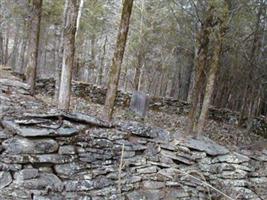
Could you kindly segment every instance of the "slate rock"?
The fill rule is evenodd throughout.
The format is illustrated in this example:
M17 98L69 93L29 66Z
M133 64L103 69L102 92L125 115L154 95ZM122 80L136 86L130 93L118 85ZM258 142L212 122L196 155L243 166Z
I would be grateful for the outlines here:
M75 146L71 145L63 145L65 146L60 146L59 149L58 153L60 154L67 155L74 155L76 153L76 149Z
M212 160L212 163L224 162L228 163L239 164L247 162L251 159L250 158L244 155L237 153L233 153L231 154L230 154L218 156Z
M67 155L51 154L33 155L26 154L23 154L19 155L1 155L0 158L2 161L2 162L10 164L26 164L30 163L37 164L43 163L50 164L62 164L70 162L73 162L76 157L75 155Z
M37 178L28 180L24 180L22 183L23 187L27 189L34 190L43 190L49 188L53 191L62 191L63 189L63 184L61 180L54 174L48 173L41 173Z
M163 142L167 142L171 140L171 138L170 133L164 130L165 129L150 127L152 126L147 126L138 122L125 122L118 124L118 129L122 131L129 132L133 134L141 137L150 138L156 139Z
M22 181L36 178L39 174L39 173L38 169L30 168L28 169L24 169L20 171L15 174L15 179L18 181Z
M78 132L79 131L75 128L69 127L61 127L58 129L40 128L32 128L21 126L12 121L10 121L4 120L2 123L4 127L13 132L21 136L26 137L69 137L77 134Z
M12 177L10 173L11 172L2 172L4 171L0 172L0 189L2 189L6 187L12 183Z
M78 173L79 172L83 169L86 169L86 166L84 164L77 162L71 162L73 163L69 163L57 165L56 164L54 168L56 173L60 176L68 177Z
M205 137L202 137L198 139L190 138L186 140L181 142L181 145L183 145L191 149L197 150L199 151L203 151L207 153L208 155L215 156L220 155L224 155L230 152L229 151L229 150L222 146L217 144L213 141L212 140Z
M53 153L57 151L58 149L58 144L55 140L51 139L29 139L25 138L15 137L16 138L9 139L3 142L3 145L7 152L11 154L25 154L29 153L30 154Z

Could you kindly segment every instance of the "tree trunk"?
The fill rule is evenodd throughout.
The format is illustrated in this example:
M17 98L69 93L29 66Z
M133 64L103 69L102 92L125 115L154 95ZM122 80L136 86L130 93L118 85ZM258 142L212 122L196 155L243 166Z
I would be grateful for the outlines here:
M131 12L132 12L133 0L125 0L123 4L120 26L117 40L115 52L112 61L112 65L110 71L108 86L108 89L105 102L104 114L110 122L112 118L116 96L116 94L118 87L119 79L121 68L122 63L128 34L130 20Z
M55 92L54 97L55 101L58 101L59 96L59 92L61 77L62 65L63 55L64 37L65 19L67 18L66 13L67 15L67 11L68 1L70 0L65 0L64 10L63 14L62 23L62 30L61 30L59 46L58 51L58 58L59 62L56 66L55 81Z
M42 4L42 0L33 0L32 4L33 10L31 21L31 33L29 45L29 51L28 55L29 59L28 64L26 70L26 76L27 82L30 86L30 92L33 96L34 93L36 77L37 72L38 54L39 48L40 26L41 18Z
M5 46L4 61L4 65L7 65L8 64L9 50L9 26L7 29L5 40Z
M0 32L0 65L4 64L4 54L3 41L3 37L1 29Z
M75 48L75 37L77 25L77 20L79 8L79 0L66 0L66 14L64 22L63 48L62 70L61 77L59 92L58 108L64 110L69 110L70 102L72 71L74 62Z
M208 108L209 108L212 97L214 86L214 85L216 78L216 74L218 70L219 66L220 53L221 53L223 41L227 28L228 24L229 8L226 4L223 8L224 13L222 17L219 22L219 31L215 30L215 44L211 61L212 62L210 68L207 80L205 92L201 111L198 121L197 130L197 135L199 136L203 133L204 124L208 114Z
M97 81L100 86L102 85L103 73L104 63L106 54L106 50L107 36L106 36L103 46L103 52L101 57L100 64L98 72L98 81Z
M213 15L214 7L210 5L207 12L207 16L197 37L197 40L199 44L195 70L195 77L194 86L192 90L192 98L191 107L188 118L189 118L188 128L187 129L187 133L189 134L195 131L194 129L195 127L198 114L197 110L197 106L199 102L202 86L204 82L205 74L205 69L207 61L208 55L208 50L210 39L209 40L210 34L210 29L212 25L213 19Z
M210 69L207 80L204 98L202 105L202 107L198 122L197 127L197 135L199 136L202 134L204 126L205 121L207 117L208 111L208 109L210 105L212 95L217 72L219 67L219 60L221 49L222 41L220 37L221 36L219 36L215 45L211 64Z

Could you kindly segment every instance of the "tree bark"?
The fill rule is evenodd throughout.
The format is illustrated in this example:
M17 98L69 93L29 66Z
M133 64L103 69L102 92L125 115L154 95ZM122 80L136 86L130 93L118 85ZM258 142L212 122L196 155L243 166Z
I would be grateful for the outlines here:
M69 110L70 102L72 71L74 62L75 48L75 37L77 26L77 21L79 6L79 0L68 0L64 3L67 3L66 10L66 14L64 22L63 48L62 70L61 77L59 92L58 107L60 109L65 110Z
M65 0L64 10L63 14L62 23L63 24L62 27L60 36L58 52L58 58L59 62L56 66L55 81L55 92L54 97L55 101L58 101L59 96L59 92L61 77L62 65L63 55L64 37L65 19L68 17L66 16L67 12L68 0Z
M102 85L103 73L104 63L106 54L106 50L107 36L106 36L103 46L103 52L101 57L100 64L98 72L98 81L97 81L100 86Z
M197 128L197 135L199 136L203 133L204 124L208 114L208 108L209 108L212 97L214 86L214 85L216 78L216 74L218 70L219 66L219 61L222 48L222 46L225 34L228 26L229 14L229 8L227 4L225 4L223 8L223 16L221 17L220 18L217 26L219 26L219 30L215 29L214 34L215 32L215 44L211 61L212 62L210 68L207 80L205 92L201 111L198 121Z
M1 66L4 62L4 54L3 41L3 37L1 29L0 31L0 64Z
M191 108L188 116L189 120L187 131L188 134L196 132L194 131L198 115L197 108L198 102L199 104L200 95L202 91L202 87L204 82L205 74L205 69L207 61L208 55L208 50L210 39L210 33L213 20L213 16L214 8L213 6L209 6L207 13L207 16L197 37L197 40L199 44L195 70L195 82L194 86L192 90L192 97Z
M118 35L117 40L115 52L112 61L112 65L110 71L108 86L108 89L105 102L104 114L106 118L110 121L112 117L114 110L114 106L115 102L116 94L118 87L119 79L123 57L125 49L128 33L130 20L131 12L132 12L133 0L125 0L123 4L120 26Z
M40 31L41 14L42 8L42 0L33 0L32 5L33 11L32 9L31 28L31 34L29 44L29 49L28 58L29 56L28 64L26 70L26 76L27 82L30 86L30 92L33 96L34 93L35 85L37 70L39 45Z

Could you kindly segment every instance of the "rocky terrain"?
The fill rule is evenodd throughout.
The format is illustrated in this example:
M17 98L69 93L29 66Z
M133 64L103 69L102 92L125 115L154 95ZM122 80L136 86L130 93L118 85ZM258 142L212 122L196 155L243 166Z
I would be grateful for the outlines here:
M133 200L147 199L170 200L225 199L260 200L267 199L267 149L263 147L258 149L241 149L233 151L217 143L206 137L196 139L185 135L177 130L172 131L154 126L142 122L126 120L119 117L113 124L109 124L92 115L75 112L67 113L57 111L54 107L35 97L28 95L28 86L19 81L20 80L0 79L0 117L1 121L0 132L0 199L7 200L27 199L42 200L59 200L63 199L86 200L118 199Z

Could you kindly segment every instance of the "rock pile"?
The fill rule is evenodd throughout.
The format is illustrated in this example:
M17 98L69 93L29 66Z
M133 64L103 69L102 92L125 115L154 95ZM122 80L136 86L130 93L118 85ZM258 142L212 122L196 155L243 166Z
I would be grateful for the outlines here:
M149 126L138 122L120 121L113 124L109 124L88 115L77 113L45 112L45 105L30 97L20 90L15 89L10 91L5 86L0 85L1 92L0 96L2 111L0 131L0 200L63 200L67 199L72 200L98 200L109 199L136 200L145 199L162 200L237 199L258 200L267 199L267 149L262 149L257 151L249 150L243 150L239 152L232 152L207 138L184 138L177 133L173 134L159 128Z
M60 120L55 117L60 115L28 115L23 119L1 121L4 128L1 132L0 181L0 199L32 199L36 200L45 199L124 199L132 200L149 199L207 199L211 196L216 199L223 197L222 193L229 195L233 199L243 199L258 200L267 198L267 150L256 153L247 150L241 153L232 152L206 138L196 139L175 137L162 129L151 127L135 122L119 122L113 127L101 124L95 118L94 122L78 120L85 117L85 115L75 114L79 119L74 121L73 118L62 117Z

